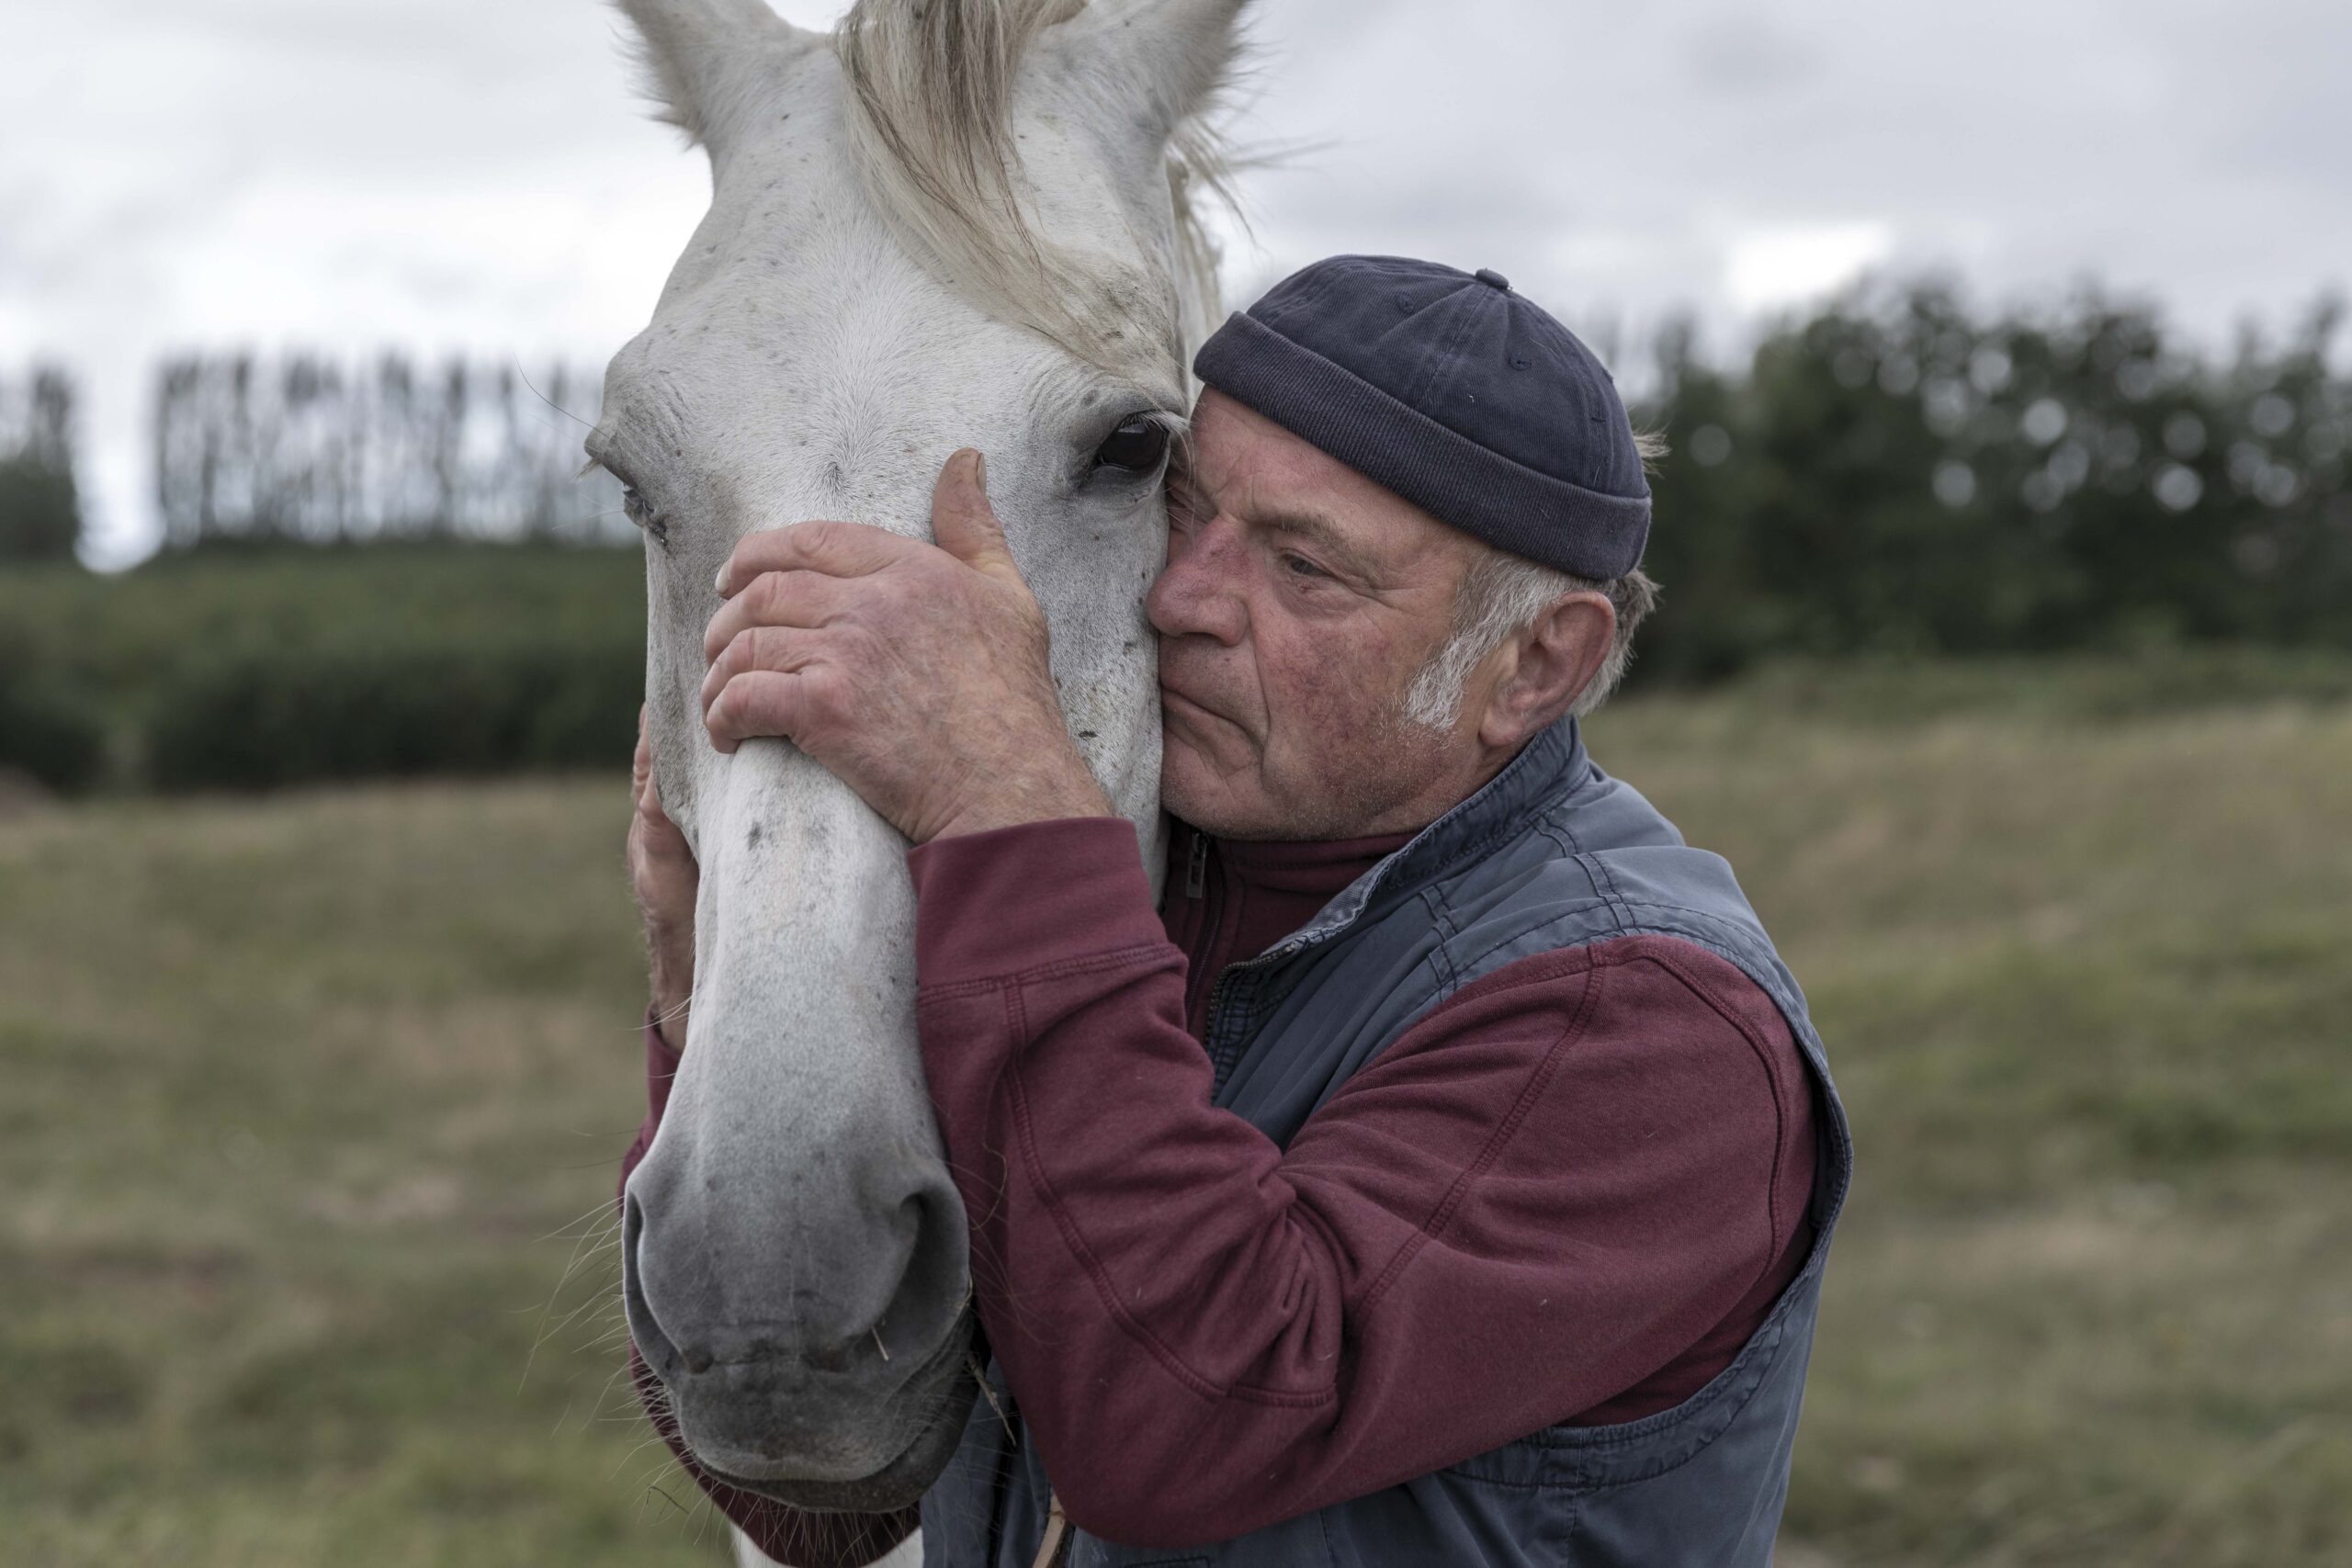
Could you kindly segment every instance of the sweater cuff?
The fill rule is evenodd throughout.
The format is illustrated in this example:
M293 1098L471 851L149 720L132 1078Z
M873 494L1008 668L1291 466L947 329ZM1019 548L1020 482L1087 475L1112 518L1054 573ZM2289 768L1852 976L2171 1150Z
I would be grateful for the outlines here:
M919 987L926 989L969 981L997 980L1062 961L1166 940L1132 822L1119 817L1058 818L950 838L914 848L908 854L917 897L916 954Z

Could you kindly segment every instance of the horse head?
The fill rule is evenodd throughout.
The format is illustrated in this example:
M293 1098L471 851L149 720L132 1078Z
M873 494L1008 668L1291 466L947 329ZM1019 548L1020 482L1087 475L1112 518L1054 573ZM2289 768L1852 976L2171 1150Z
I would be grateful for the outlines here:
M1159 720L1154 648L1140 603L1164 555L1163 450L1187 409L1184 344L1204 322L1203 252L1183 211L1188 127L1228 61L1236 0L861 0L833 36L798 30L755 0L621 0L663 113L708 152L714 196L645 329L613 359L590 456L618 478L645 536L650 617L647 692L658 785L702 864L692 1024L660 1134L624 1192L624 1303L630 1330L699 1461L724 1481L808 1507L881 1510L920 1496L952 1452L972 1398L967 1230L925 1095L914 1021L913 906L901 839L827 772L781 740L716 752L698 721L703 639L718 567L747 532L820 517L927 534L932 483L953 449L978 446L1014 554L1051 622L1054 674L1079 747L1158 866Z

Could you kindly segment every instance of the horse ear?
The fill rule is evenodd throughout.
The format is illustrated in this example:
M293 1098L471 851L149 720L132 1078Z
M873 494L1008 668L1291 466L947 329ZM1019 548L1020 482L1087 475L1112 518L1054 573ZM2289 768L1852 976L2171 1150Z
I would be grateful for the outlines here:
M644 92L660 107L657 118L681 128L692 141L718 152L728 130L775 80L775 68L823 40L820 35L800 29L775 14L763 0L615 0L637 33L634 53Z
M1148 127L1164 139L1201 108L1224 81L1238 50L1240 18L1251 0L1130 0L1109 4L1099 0L1063 26L1092 59L1087 62L1098 69L1106 62L1135 83L1149 109Z

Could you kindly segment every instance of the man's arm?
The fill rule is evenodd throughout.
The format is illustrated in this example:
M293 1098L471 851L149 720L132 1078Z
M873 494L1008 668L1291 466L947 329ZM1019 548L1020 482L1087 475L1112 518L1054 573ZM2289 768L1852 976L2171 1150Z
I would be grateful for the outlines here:
M928 1077L971 1224L979 1313L1042 1457L1074 1522L1111 1539L1144 1546L1223 1539L1427 1472L1613 1400L1697 1345L1790 1263L1810 1182L1809 1089L1780 1017L1736 969L1683 942L1643 937L1521 962L1464 990L1353 1077L1284 1150L1211 1101L1211 1066L1183 1023L1183 956L1163 940L1129 828L1101 820L1043 824L935 843L915 852L921 1020Z

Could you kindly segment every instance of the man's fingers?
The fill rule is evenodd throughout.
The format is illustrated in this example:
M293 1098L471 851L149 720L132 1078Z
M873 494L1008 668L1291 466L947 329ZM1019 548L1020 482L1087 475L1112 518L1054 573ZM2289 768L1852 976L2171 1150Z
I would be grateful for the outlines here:
M639 817L645 820L650 829L677 833L662 807L657 781L654 775L650 739L648 707L641 704L639 718L639 732L632 761L632 798Z
M722 598L730 598L763 572L808 570L836 577L862 576L883 569L921 546L920 542L866 525L829 521L812 521L752 534L741 540L718 575L716 586Z
M802 673L784 673L764 670L753 670L731 676L710 698L703 715L716 749L724 753L732 753L743 739L763 737L795 738L808 710L808 677Z
M804 668L816 653L811 634L802 629L753 626L741 631L717 653L701 684L700 700L706 715L718 693L734 677L752 672L794 673Z
M758 626L815 628L830 624L841 612L847 595L842 580L806 569L767 572L752 579L724 604L707 627L704 648L706 660L710 660L744 631Z
M987 494L985 459L978 450L963 449L952 455L941 471L933 497L933 525L934 538L939 547L971 566L993 575L1018 574L1001 524L994 513Z

